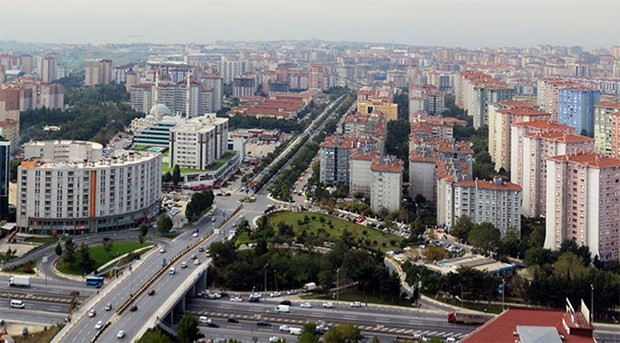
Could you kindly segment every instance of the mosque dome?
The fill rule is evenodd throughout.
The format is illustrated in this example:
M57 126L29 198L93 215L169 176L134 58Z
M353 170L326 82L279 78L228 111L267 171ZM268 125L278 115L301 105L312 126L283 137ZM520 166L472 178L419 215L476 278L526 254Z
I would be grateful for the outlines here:
M171 111L170 110L165 104L160 103L155 105L150 109L149 114L155 116L155 118L159 119L163 116L166 115L170 115Z

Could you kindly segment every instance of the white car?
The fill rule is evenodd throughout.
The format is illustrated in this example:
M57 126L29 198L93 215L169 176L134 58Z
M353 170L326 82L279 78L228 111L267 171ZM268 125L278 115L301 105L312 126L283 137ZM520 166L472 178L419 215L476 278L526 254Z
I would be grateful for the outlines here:
M117 339L121 339L125 337L126 334L124 330L119 330L117 334Z
M104 324L103 321L101 321L101 320L97 322L95 326L95 329L98 330L102 328Z
M334 304L331 302L325 302L322 304L323 308L334 308Z
M303 302L305 303L301 303L300 306L302 308L312 308L312 305L308 302Z
M281 342L282 340L283 339L277 336L273 336L269 338L269 342L272 343L277 342Z
M158 251L161 253L165 253L166 252L165 248L162 248Z
M350 307L362 307L362 306L361 302L357 301L350 303Z
M242 302L242 297L238 296L234 296L236 297L231 297L230 300L232 302Z
M196 259L195 261L194 259L194 265L200 265L200 260Z
M288 332L290 331L290 327L287 325L280 325L279 327L279 331Z
M196 238L197 236L198 238L198 233L193 233L192 237Z
M277 292L272 292L270 295L270 297L277 297L281 296L281 292L279 292L275 291Z
M95 317L96 315L96 311L93 309L91 309L88 314L89 317Z

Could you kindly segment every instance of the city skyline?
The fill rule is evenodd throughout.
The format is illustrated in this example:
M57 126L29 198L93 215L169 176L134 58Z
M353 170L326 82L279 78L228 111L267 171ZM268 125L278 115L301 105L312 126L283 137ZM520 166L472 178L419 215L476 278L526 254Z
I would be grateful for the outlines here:
M90 0L81 1L69 0L57 1L52 5L40 0L27 1L28 11L19 11L25 5L23 1L8 0L7 7L17 9L13 15L7 16L0 23L1 39L34 42L83 43L121 43L144 42L179 43L202 43L220 40L248 41L320 39L330 41L350 41L395 43L423 46L443 46L472 48L510 46L524 47L539 44L563 45L567 46L578 45L588 50L616 45L620 42L620 24L613 16L620 11L620 3L612 0L599 0L595 6L588 2L551 0L542 2L527 0L500 12L496 10L497 3L489 0L421 2L394 0L378 3L367 1L341 1L334 3L323 0L301 0L292 5L282 0L270 0L258 3L246 0L212 1L207 5L196 0L188 0L173 6L161 0L123 2L119 0L108 0L105 6Z

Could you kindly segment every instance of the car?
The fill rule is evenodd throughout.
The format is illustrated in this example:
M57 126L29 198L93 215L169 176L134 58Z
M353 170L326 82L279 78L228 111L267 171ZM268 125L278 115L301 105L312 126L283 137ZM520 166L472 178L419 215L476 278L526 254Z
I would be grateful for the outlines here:
M193 233L192 237L196 238L197 236L198 238L198 233L194 232L196 233Z
M302 308L312 308L312 305L308 302L304 302L306 303L301 303L300 306Z
M251 293L250 296L250 297L261 298L262 298L262 294L257 292L253 292L255 293Z
M277 297L281 296L281 292L273 291L275 292L271 292L270 297Z
M219 325L216 323L212 321L208 322L207 325L206 323L207 327L215 328L219 328Z
M287 295L294 295L298 294L298 291L296 290L289 290L288 292L287 290Z
M181 262L180 268L184 269L187 268L187 262L183 261L184 262Z
M279 327L279 331L288 332L290 331L290 327L287 325L280 325Z
M325 333L329 330L329 326L324 323L320 323L320 324L316 326L316 332L321 333L319 334L323 334Z
M334 308L334 306L333 302L324 302L322 305L323 308Z
M102 322L101 320L97 322L95 326L96 331L97 330L101 329L104 325L103 320Z
M350 307L362 307L362 303L358 301L354 301L356 302L351 302L350 305Z
M133 305L130 307L130 311L133 312L137 311L138 309L137 305Z
M455 343L457 342L456 338L452 337L448 337L446 340L447 343Z
M1 319L0 320L0 326L5 326L5 321Z
M203 324L207 324L207 323L211 322L211 319L205 316L200 316L198 320L199 322L199 323Z
M239 320L238 319L233 317L230 317L226 320L230 323L239 323Z
M234 302L242 302L242 297L238 296L233 296L235 297L231 297L229 301Z
M275 336L273 336L269 338L269 342L271 343L278 342L282 342L284 341L281 337Z
M213 224L216 220L216 218L214 217L212 217L211 222L213 222Z
M147 293L149 296L152 296L157 292L153 289L152 289Z
M70 295L74 297L76 297L80 295L80 292L75 290L74 290L70 292Z
M13 308L18 308L22 309L25 308L25 303L21 300L11 300L10 303L10 307Z
M113 308L112 307L111 303L110 303L106 304L106 305L104 309L105 311L109 311Z
M89 318L90 316L91 318L96 316L96 311L93 309L91 309L88 314Z
M194 254L191 258L192 260L196 260L197 259L197 255Z
M202 247L199 247L198 251L201 252L205 251L203 250L205 249L201 246Z
M249 302L252 303L260 303L260 298L251 296L249 298Z
M291 306L292 304L290 300L283 300L279 303L282 305L284 305Z
M159 252L161 253L165 253L166 252L165 248L160 248Z
M225 196L231 196L231 194L232 193L229 192L225 193Z
M117 334L117 339L121 339L125 337L126 334L124 330L119 330Z
M266 321L258 321L256 325L259 326L267 327L271 327L271 323L270 323Z
M194 259L194 265L200 265L201 261L200 263L200 260L196 259L195 261Z

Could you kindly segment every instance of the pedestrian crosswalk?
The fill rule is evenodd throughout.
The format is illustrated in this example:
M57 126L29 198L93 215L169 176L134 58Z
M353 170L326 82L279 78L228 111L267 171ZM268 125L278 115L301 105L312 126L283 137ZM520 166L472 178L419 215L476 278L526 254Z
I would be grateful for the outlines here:
M467 335L463 333L457 333L445 331L430 330L410 329L399 327L388 326L385 324L369 325L360 324L362 325L357 325L360 330L368 332L373 332L389 334L397 336L418 336L447 338L451 337L457 340L459 340ZM243 320L261 320L265 321L289 324L297 324L302 325L308 321L306 320L291 318L273 317L262 315L260 315L260 318L253 314L238 314L233 315L230 313L206 311L192 311L193 314L203 316L218 318L223 318L234 317ZM329 327L336 323L326 322Z

